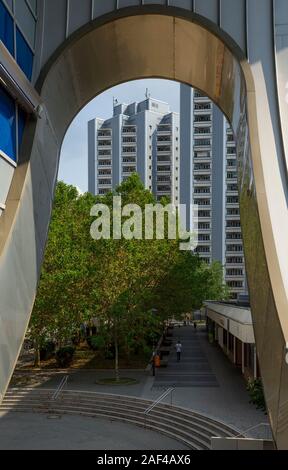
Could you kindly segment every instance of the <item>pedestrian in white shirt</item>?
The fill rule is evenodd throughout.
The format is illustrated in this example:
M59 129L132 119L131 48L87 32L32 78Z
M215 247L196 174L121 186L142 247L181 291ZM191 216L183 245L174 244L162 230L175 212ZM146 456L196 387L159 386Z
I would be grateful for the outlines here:
M177 362L180 362L181 358L182 349L182 345L180 341L181 340L178 340L175 347L176 348L177 358Z

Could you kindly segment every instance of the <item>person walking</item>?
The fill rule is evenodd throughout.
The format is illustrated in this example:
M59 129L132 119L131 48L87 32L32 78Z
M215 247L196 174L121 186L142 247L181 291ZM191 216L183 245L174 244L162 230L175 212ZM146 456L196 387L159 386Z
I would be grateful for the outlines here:
M180 341L181 340L178 340L175 347L176 348L177 358L177 362L180 362L181 358L182 349L182 345Z
M156 352L154 349L152 359L152 372L154 378L156 374L156 363L155 365L156 359Z

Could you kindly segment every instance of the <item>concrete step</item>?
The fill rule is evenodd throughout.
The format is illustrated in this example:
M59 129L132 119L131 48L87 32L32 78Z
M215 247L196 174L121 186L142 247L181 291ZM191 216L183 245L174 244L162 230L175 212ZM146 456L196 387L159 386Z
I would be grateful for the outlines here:
M61 398L61 400L68 404L72 396L72 405L74 406L79 403L82 403L86 405L93 405L95 402L95 398L97 403L104 400L104 404L110 403L111 406L116 404L116 406L126 406L139 408L143 412L151 402L146 400L136 399L131 404L131 397L129 398L105 395L101 396L93 396L93 394L88 394L89 400L83 398L82 394L71 392L66 392ZM189 410L173 407L173 414L178 413L178 416L186 418L188 415L190 419L192 418L200 423L205 423L210 422L210 426L212 426L213 431L220 434L224 432L229 436L234 435L238 432L231 430L230 426L220 423L220 427L218 422L214 420L208 420L210 419ZM7 396L4 402L6 409L8 405L10 409L20 403L29 403L33 406L37 406L39 401L35 397L35 393L29 395L25 395L25 399L22 394L20 396L9 398ZM169 405L162 404L157 406L157 411L165 409L165 411L167 406L170 412L172 407Z
M1 411L36 412L41 413L66 414L96 417L105 417L109 419L132 423L156 430L182 442L192 448L209 449L211 445L211 437L231 437L236 435L237 431L224 424L190 410L165 404L160 404L145 418L144 412L153 401L135 397L91 392L63 391L57 400L51 400L54 391L45 389L10 389L7 393L0 410Z
M67 392L58 398L61 399L61 405L70 406L75 408L80 407L87 408L100 405L114 407L121 409L129 407L129 409L143 413L147 407L147 400L144 404L139 400L131 402L131 400L122 398L105 396L101 397L89 397L90 399L85 398L81 395L77 394L71 394ZM204 418L192 412L182 411L180 408L164 405L158 405L153 411L153 413L163 413L174 417L175 420L182 420L187 421L192 420L200 425L209 426L212 435L219 436L227 435L232 436L231 430L227 425L227 430L221 423L220 427L217 422L211 421L207 418ZM6 397L3 403L3 407L11 409L16 406L24 406L39 407L43 408L42 397L37 400L34 393L33 396L26 395L24 399L23 396L14 396L10 398ZM54 406L52 401L50 406ZM44 407L47 405L44 402Z
M104 411L106 410L100 408L98 412L96 409L87 410L72 408L66 408L61 406L50 408L31 408L24 405L13 410L13 412L29 413L33 412L49 414L72 415L79 415L92 418L105 418L114 421L119 421L134 424L147 429L152 429L161 433L169 436L185 444L189 447L201 450L210 448L210 439L205 436L202 436L192 428L187 433L185 430L177 428L175 432L175 427L173 422L168 424L160 420L149 418L146 422L143 416L139 414L121 413L114 410Z

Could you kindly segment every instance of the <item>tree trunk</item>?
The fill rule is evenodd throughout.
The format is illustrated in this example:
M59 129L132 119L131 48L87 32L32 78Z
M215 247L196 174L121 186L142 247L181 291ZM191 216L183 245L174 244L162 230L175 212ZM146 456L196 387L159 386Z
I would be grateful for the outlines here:
M39 368L41 367L40 352L40 347L38 345L35 347L34 358L34 367Z
M118 382L120 381L119 366L119 349L118 344L117 329L115 329L114 339L115 355L115 374L116 382Z

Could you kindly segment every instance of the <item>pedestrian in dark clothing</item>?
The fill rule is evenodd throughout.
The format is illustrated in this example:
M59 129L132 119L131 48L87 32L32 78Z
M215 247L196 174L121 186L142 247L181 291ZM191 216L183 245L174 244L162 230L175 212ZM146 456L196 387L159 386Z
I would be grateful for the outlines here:
M153 377L155 377L156 373L156 363L155 365L156 360L155 362L156 356L156 351L153 351L152 364L152 369Z

